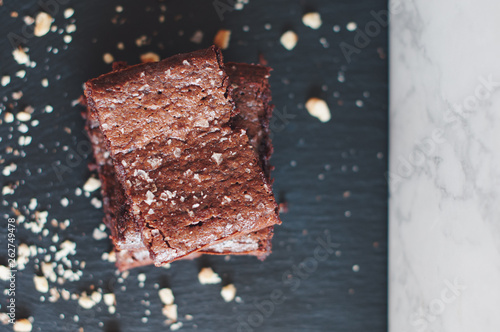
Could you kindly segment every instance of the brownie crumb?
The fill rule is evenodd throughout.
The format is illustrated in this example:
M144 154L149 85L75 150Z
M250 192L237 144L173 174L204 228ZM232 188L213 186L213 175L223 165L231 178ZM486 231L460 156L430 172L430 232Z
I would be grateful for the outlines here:
M231 34L231 30L228 30L222 29L218 31L214 38L214 44L221 48L222 49L227 49L229 45Z

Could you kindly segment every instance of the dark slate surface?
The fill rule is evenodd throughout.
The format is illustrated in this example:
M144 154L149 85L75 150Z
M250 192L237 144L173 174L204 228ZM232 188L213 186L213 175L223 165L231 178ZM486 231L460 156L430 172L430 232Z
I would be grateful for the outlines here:
M241 10L227 11L220 20L211 0L157 1L13 1L6 0L0 8L0 52L1 75L11 75L11 84L1 88L2 122L7 111L15 114L30 104L35 109L31 119L40 121L37 127L28 122L29 132L19 133L19 121L1 124L1 168L15 162L17 169L2 179L2 186L19 181L14 194L2 196L2 217L0 263L7 263L7 218L14 216L13 207L26 217L26 222L17 226L16 241L47 250L30 258L26 268L18 273L16 284L17 318L34 317L33 331L77 331L80 326L86 331L158 331L166 329L156 287L172 287L184 331L385 331L387 327L387 190L384 176L387 161L387 30L377 31L371 11L384 9L387 3L381 0L251 1ZM169 269L148 267L133 270L125 280L120 280L112 264L101 259L101 254L111 248L108 240L94 240L91 233L101 223L102 213L90 203L92 197L99 197L99 193L77 196L75 190L82 187L90 174L86 166L90 159L79 108L71 105L80 95L83 82L111 69L101 58L108 51L115 59L137 64L142 53L153 50L163 57L208 46L219 27L233 30L230 46L223 54L228 61L257 62L261 52L274 69L271 80L276 110L273 121L275 193L280 200L288 202L289 212L281 216L284 224L276 229L273 254L263 263L251 257L208 257L194 261L177 262ZM80 281L49 285L76 293L95 287L115 292L117 301L116 314L109 314L103 302L90 310L84 310L74 301L43 302L32 281L34 273L40 273L39 263L63 242L68 239L77 243L77 253L69 256L72 263L86 261ZM31 37L22 17L40 12L40 3L58 3L54 14L57 31L42 37ZM219 294L221 285L200 285L197 279L199 267L210 265L228 282L234 283L242 303L225 303ZM345 29L348 22L356 22L359 30L371 21L371 33L348 63L339 46L343 41L353 46L357 32ZM314 95L326 99L332 112L332 121L324 123L309 115L303 106L307 98ZM37 211L48 210L47 237L33 233L23 225L35 218L27 206L32 198L37 198ZM36 67L28 68L15 62L7 35L22 35L26 31L24 45ZM301 15L310 9L320 12L324 23L318 31L302 25ZM281 32L294 29L300 37L297 47L289 53L279 42ZM77 28L67 47L59 31L74 21ZM336 244L328 255L319 257L321 243L328 240ZM71 221L68 229L58 230L50 224L51 219ZM188 40L197 29L204 31L202 44L194 44ZM143 34L151 43L139 48L134 41ZM19 146L18 141L22 135L33 137L29 146ZM69 7L76 9L73 18L64 19L63 10ZM143 288L139 287L138 273L146 273L147 279ZM23 80L14 75L22 68L28 72ZM1 311L5 312L7 297L1 294ZM16 102L11 94L22 90L23 97ZM42 78L48 78L49 86L45 88L41 85ZM65 196L70 204L64 208L60 202ZM117 42L124 42L125 50L117 50ZM53 107L53 113L44 112L46 104ZM66 166L58 179L59 164ZM60 241L53 243L51 239L57 232ZM123 12L116 13L116 5L123 5ZM11 17L12 10L20 13L18 18ZM159 15L165 15L165 23L159 23ZM1 331L12 328L0 325Z

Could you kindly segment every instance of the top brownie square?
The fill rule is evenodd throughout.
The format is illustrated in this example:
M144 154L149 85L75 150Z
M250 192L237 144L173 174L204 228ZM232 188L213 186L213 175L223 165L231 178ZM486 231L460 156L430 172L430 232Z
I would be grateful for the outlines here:
M228 121L235 113L234 104L230 96L227 76L224 70L220 53L215 47L209 49L172 57L158 63L137 65L104 75L87 83L85 92L91 109L98 119L113 159L116 172L124 188L133 215L142 231L142 238L157 266L166 263L213 244L279 223L276 204L269 184L260 166L258 156L252 147L244 130L233 130L228 125Z
M222 56L217 48L211 48L190 53L177 55L158 62L135 65L103 75L86 83L85 93L90 107L95 112L103 133L108 140L111 154L124 153L143 147L152 139L158 136L164 136L183 140L194 128L204 132L217 123L227 123L233 114L234 106L229 95L228 77L223 69Z

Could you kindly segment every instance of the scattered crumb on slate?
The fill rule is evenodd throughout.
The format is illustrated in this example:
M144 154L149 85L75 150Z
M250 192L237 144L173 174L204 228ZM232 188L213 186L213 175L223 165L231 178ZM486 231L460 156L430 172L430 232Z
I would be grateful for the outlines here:
M278 204L279 208L279 212L280 214L287 213L288 213L288 203L286 202L281 202Z
M174 302L175 298L171 289L167 288L163 288L158 292L160 299L161 300L163 304L167 305L175 303Z
M160 60L160 56L157 54L153 52L147 52L149 53L145 53L140 56L140 59L142 63L155 62L161 61Z
M13 326L13 331L18 332L28 332L32 331L32 323L27 319L17 319L14 325Z
M221 288L221 295L225 302L230 302L235 298L236 294L236 288L233 284L229 284Z
M190 39L190 41L196 44L200 44L202 42L204 34L203 31L197 29Z
M108 306L112 306L116 304L115 294L113 293L107 293L103 295L103 297L104 303Z
M357 24L354 22L350 22L346 25L346 29L349 31L353 31L357 29Z
M288 31L287 31L281 36L280 41L284 48L285 47L289 51L294 49L298 41L298 37L296 33L290 30Z
M174 323L176 322L178 318L177 305L175 304L167 304L162 308L162 312L165 317L167 317L168 320L167 321L168 324Z
M18 64L22 64L29 65L30 61L30 59L25 50L27 49L19 48L15 48L17 49L13 50L12 54L15 60Z
M100 240L108 238L108 236L106 232L101 230L97 228L96 227L93 231L92 236L95 240Z
M38 37L44 36L45 35L50 31L52 22L53 22L53 18L48 14L44 12L39 12L41 13L38 13L35 20L34 35Z
M308 100L305 105L307 110L311 116L318 118L321 122L328 122L331 118L331 116L329 108L327 104L324 100L317 98L313 97Z
M98 179L93 177L89 177L87 181L85 183L83 187L83 190L89 192L93 192L100 188L101 186L101 181Z
M2 75L1 81L1 85L5 87L6 86L10 83L11 79L10 76L6 75L4 75L3 77Z
M208 267L203 267L205 268L202 268L198 275L198 279L201 284L216 284L221 282L221 279L218 274L213 271L212 268Z
M103 61L107 64L111 64L114 60L114 56L109 53L105 53L103 56Z
M171 325L170 326L170 330L172 331L176 331L180 329L181 327L182 329L183 323L180 321L175 323Z
M93 197L90 202L96 209L100 209L102 206L102 201L97 198L98 197Z
M64 11L64 18L68 19L68 18L72 17L74 13L74 9L72 8L66 8Z
M321 17L319 13L315 12L311 12L303 15L302 20L303 24L313 29L318 29L321 27L322 23Z
M39 292L42 293L46 293L49 291L49 287L47 279L43 276L37 276L35 275L33 280L34 280L35 289Z
M227 49L229 45L231 34L231 30L221 29L216 33L213 43L222 49Z
M102 298L102 294L96 291L94 291L89 297L86 292L84 292L80 295L78 299L78 303L82 308L86 309L90 309L96 305L100 302Z

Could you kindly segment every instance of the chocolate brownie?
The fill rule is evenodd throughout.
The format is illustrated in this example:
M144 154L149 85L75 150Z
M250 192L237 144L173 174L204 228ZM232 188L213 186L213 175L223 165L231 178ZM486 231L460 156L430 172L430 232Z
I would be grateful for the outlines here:
M168 262L216 243L279 223L276 203L259 163L257 155L250 145L245 130L233 130L226 125L235 110L228 92L227 79L222 67L221 56L215 48L174 57L155 64L137 65L102 76L87 83L86 94L92 111L96 114L110 150L118 176L126 191L126 196L136 220L142 231L142 237L157 265ZM166 73L169 77L174 72L172 80L163 78ZM130 132L129 123L135 132Z
M232 96L240 113L237 117L232 119L234 126L247 129L247 134L252 145L259 154L262 162L266 163L270 155L271 147L268 132L269 120L272 110L270 104L271 94L267 78L269 77L269 69L262 66L232 63L226 65L232 88ZM94 150L98 164L104 164L104 171L107 175L101 177L103 184L104 208L106 215L107 225L111 229L113 241L117 248L117 265L120 270L124 270L140 266L152 264L149 253L140 240L140 231L135 222L130 216L126 215L127 211L123 207L123 192L106 194L106 188L116 188L117 184L114 178L114 174L110 175L109 158L102 156L106 149L104 145L102 134L97 130L98 123L95 119L88 127L97 131L89 132L94 146ZM254 255L263 260L271 252L271 241L273 234L273 228L269 227L260 231L240 236L232 240L228 240L211 246L199 252L211 254L237 254ZM118 212L110 211L106 208L110 199L115 201L114 205ZM113 64L113 70L126 68L126 63Z

